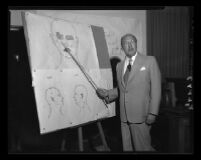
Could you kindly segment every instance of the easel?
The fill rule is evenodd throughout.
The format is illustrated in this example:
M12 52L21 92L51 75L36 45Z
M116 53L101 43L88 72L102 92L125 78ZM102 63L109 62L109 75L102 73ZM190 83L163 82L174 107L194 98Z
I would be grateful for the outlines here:
M98 127L98 129L101 139L104 149L104 151L110 151L110 149L107 144L104 133L102 126L100 121L97 121L96 123ZM78 143L79 151L82 152L84 151L83 134L83 132L82 127L84 126L80 126L76 129L78 129ZM65 145L66 143L65 137L62 141L61 146L61 151L64 152L66 151Z
M85 70L84 68L73 55L71 52L70 48L66 48L65 44L61 41L60 42L64 48L64 51L68 53L71 57L75 63L79 68L82 72L86 78L95 90L97 90L98 87L97 86L92 79ZM105 151L110 151L110 150L106 142L104 134L100 121L97 121L97 124L98 128L101 138ZM78 139L79 151L84 151L83 142L83 136L82 127L78 127ZM108 108L107 104L105 100L103 100L103 102L107 108Z
M97 86L96 85L91 78L86 72L82 65L81 65L71 53L70 49L65 47L64 42L63 44L61 40L61 43L64 48L64 52L65 51L71 56L73 60L77 65L86 77L89 82L93 86L95 90L97 90ZM97 124L100 135L105 151L110 151L110 150L106 142L105 136L101 125L100 121L97 121ZM78 127L78 137L79 149L80 151L84 151L83 142L83 136L82 127ZM23 21L24 25L22 25L26 27L24 28L27 29L26 26L25 17L25 13L24 11L22 15L23 17ZM63 140L61 146L61 150L62 150L66 149L64 148L65 144L65 140ZM28 42L28 38L27 33L28 33L26 30L25 34L26 42ZM106 107L108 107L105 101L103 99L103 103L104 103ZM54 42L54 38L52 36L51 38L53 39L53 43ZM56 39L59 41L60 41L60 39ZM55 42L56 46L58 45Z
M101 122L99 121L95 122L97 123L98 129L100 134L101 140L103 144L105 152L106 151L110 151L110 149L107 144L104 133L102 127ZM84 151L83 140L83 136L82 127L78 127L78 141L79 151L82 152Z
M65 44L61 41L62 46L64 47L64 51L68 53L71 57L73 60L77 65L84 75L95 90L97 90L98 87L97 86L92 79L87 73L84 68L71 53L71 50L70 49L65 47ZM110 150L106 142L104 134L100 121L97 121L97 124L98 128L101 138L104 148L106 151L110 151ZM83 136L82 127L78 127L78 139L79 147L79 151L84 151L83 142ZM108 108L107 104L104 99L103 102L107 108Z

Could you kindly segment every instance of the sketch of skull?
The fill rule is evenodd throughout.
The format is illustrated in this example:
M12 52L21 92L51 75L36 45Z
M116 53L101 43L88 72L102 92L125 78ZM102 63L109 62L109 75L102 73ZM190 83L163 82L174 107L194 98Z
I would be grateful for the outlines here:
M87 103L87 97L88 95L86 87L83 85L76 85L74 91L74 95L73 97L75 102L77 106L79 106L80 109L82 109L86 107Z
M93 115L93 113L87 102L88 93L87 89L84 85L80 84L75 86L73 98L76 105L77 107L78 105L79 111L79 117L80 121L84 122L84 121L86 122L92 119Z
M59 20L61 21L55 20L57 21L53 21L51 27L52 27L52 31L56 39L57 43L62 43L66 48L70 49L72 55L77 56L78 47L79 43L79 40L76 33L76 30L73 24L69 23L66 21ZM62 49L61 50L62 55L63 53L64 58L71 58L69 54ZM61 46L60 44L59 46ZM61 48L63 48L62 46Z
M47 102L49 106L49 113L48 117L49 119L52 113L52 109L53 111L54 109L59 110L60 114L63 115L62 108L64 106L64 102L63 97L58 89L54 87L49 87L51 88L46 89L45 96Z
M70 49L71 53L75 56L77 56L78 43L78 39L77 36L69 35L71 34L63 35L62 33L58 32L56 32L56 36L58 40L59 40L64 44L66 48ZM63 52L64 57L67 58L71 58L69 54L65 52Z

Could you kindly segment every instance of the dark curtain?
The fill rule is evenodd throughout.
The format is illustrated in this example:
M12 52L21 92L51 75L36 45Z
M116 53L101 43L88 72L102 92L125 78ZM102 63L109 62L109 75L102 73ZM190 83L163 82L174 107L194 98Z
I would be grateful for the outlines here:
M189 38L190 24L189 7L166 7L162 10L148 10L147 13L147 51L148 55L152 55L155 56L158 62L163 78L186 78L189 74L189 46L190 42Z

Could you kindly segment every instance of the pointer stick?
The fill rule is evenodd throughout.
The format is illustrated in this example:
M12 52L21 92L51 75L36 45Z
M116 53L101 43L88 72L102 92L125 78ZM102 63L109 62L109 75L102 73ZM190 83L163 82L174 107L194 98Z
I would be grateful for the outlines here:
M71 53L69 48L66 48L63 42L61 42L61 43L65 49L63 50L65 51L71 56L74 61L78 66L87 79L93 87L96 91L98 87L97 86L90 76L87 74L84 68L76 59ZM103 101L107 108L108 108L108 106L105 100L103 100Z

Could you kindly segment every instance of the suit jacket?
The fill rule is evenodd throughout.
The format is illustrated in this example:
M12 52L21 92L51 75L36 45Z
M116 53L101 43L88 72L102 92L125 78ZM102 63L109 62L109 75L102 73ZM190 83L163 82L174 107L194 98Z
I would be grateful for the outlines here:
M151 56L141 55L143 54L138 53L135 60L131 70L129 76L127 84L124 83L123 77L124 73L123 74L124 63L125 61L118 63L116 68L118 85L120 93L120 115L121 121L125 122L128 121L132 123L141 123L145 121L148 114L149 113L156 114L157 116L159 109L161 94L161 76L159 68L156 61L155 57Z

